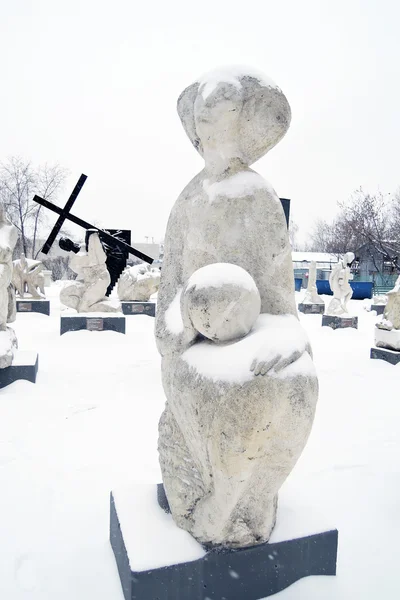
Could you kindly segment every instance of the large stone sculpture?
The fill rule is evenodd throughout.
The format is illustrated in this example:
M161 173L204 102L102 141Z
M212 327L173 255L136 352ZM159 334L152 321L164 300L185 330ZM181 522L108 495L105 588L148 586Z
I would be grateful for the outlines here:
M18 234L17 230L9 221L6 216L4 209L4 205L0 203L0 369L5 368L11 365L15 351L17 347L17 341L14 330L6 325L9 322L14 322L16 313L14 288L11 283L12 279L13 266L12 257L13 251L18 239Z
M327 308L326 314L330 316L339 316L348 313L347 305L353 294L353 290L349 282L352 278L349 265L354 261L355 255L351 252L347 252L344 256L333 269L330 275L329 281L331 289L333 293L333 297Z
M399 275L394 287L387 295L388 300L384 310L382 320L376 324L375 333L375 343L377 347L386 348L391 350L400 351L400 277Z
M120 301L135 302L149 302L150 296L157 292L160 280L160 273L159 269L153 269L148 265L140 264L125 269L118 282L117 292Z
M74 243L64 238L60 242L60 247L73 253L69 263L70 268L77 274L77 279L66 283L60 293L60 299L63 304L74 309L79 313L108 312L120 312L119 303L106 298L106 292L111 280L106 264L107 257L96 230L87 230L85 243L76 249Z
M44 286L44 276L43 272L44 266L41 261L26 258L24 253L22 253L20 259L13 261L14 268L12 281L20 298L24 298L27 292L33 299L42 299L45 297Z
M271 185L248 167L280 141L288 129L291 117L289 104L280 89L264 76L236 69L210 74L186 89L178 99L178 112L189 139L205 160L205 168L188 184L173 207L168 223L156 321L156 340L162 359L162 378L167 401L159 426L159 454L165 490L175 522L202 543L232 547L250 546L268 540L275 523L278 491L300 456L310 433L317 399L318 385L308 340L297 319L291 252L283 209Z

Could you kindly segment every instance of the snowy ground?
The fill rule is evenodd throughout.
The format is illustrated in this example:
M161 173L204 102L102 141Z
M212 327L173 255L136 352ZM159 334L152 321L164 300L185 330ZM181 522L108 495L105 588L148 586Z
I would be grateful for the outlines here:
M21 349L39 351L39 371L37 383L17 382L0 392L0 598L6 600L124 600L108 537L110 490L130 482L158 482L160 478L157 456L157 424L164 402L160 379L160 363L153 339L153 318L145 316L127 317L127 335L110 332L74 332L59 336L58 288L54 285L49 291L53 315L19 314L15 326ZM283 600L372 600L396 598L398 593L398 541L400 537L400 368L369 358L376 314L365 312L362 301L351 301L350 310L359 316L359 331L351 329L334 331L321 327L321 315L300 315L310 336L320 380L320 398L314 427L308 444L298 464L285 485L285 494L296 493L296 499L313 511L322 511L339 529L338 577L305 578L276 597Z

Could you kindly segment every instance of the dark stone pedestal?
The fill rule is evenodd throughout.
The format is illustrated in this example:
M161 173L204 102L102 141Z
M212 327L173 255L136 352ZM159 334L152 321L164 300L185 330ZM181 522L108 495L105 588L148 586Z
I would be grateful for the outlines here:
M358 316L348 317L323 315L322 320L322 326L328 326L333 329L344 328L353 328L358 329Z
M35 383L38 370L38 355L36 352L22 351L17 350L14 355L13 363L10 366L0 370L0 388L3 388L17 380L23 379Z
M325 310L325 305L323 304L309 304L299 303L298 306L298 310L303 313L306 314L323 314Z
M156 304L153 302L131 302L123 301L122 303L121 301L122 311L124 315L133 315L142 314L151 316L155 318Z
M111 316L107 313L101 316L96 314L92 316L87 315L83 316L78 314L76 315L61 316L60 327L60 335L70 331L86 330L93 331L103 331L110 330L125 334L125 316L121 315L115 316Z
M336 575L338 533L335 529L312 535L235 550L221 549L204 549L191 538L190 539L169 519L162 518L157 530L159 538L155 540L154 519L158 522L157 510L162 511L149 497L139 504L142 514L137 516L140 520L136 528L131 518L136 506L130 502L130 497L122 498L111 494L110 539L119 572L125 600L259 600L276 594L301 578L313 575ZM179 543L199 546L201 553L200 558L189 557L189 561L172 564L167 553L165 566L160 566L160 547L175 552ZM142 548L154 547L158 565L149 565L143 570L132 567L141 557ZM148 537L145 530L150 516L142 515L148 509L153 517Z
M16 299L17 312L34 312L43 314L50 315L50 303L48 300L36 299Z
M400 351L398 351L382 348L374 347L371 348L370 357L372 359L379 359L384 360L394 365L398 364L400 361Z
M380 304L372 304L371 307L371 311L373 311L373 310L377 312L377 315L381 315L384 312L386 305Z

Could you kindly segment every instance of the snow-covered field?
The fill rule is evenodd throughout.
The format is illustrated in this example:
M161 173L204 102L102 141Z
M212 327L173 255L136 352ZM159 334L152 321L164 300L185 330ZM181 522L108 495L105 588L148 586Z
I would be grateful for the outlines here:
M36 385L21 380L0 391L0 600L123 600L118 574L108 539L110 490L131 482L159 482L160 478L157 455L157 424L164 402L160 378L160 363L153 337L154 319L146 316L127 317L127 334L83 331L59 335L58 286L48 289L53 315L18 314L15 325L20 349L39 351L39 371ZM310 337L320 381L320 398L313 431L302 457L283 488L285 496L296 495L296 502L323 513L339 530L338 576L306 578L276 596L283 600L386 600L398 598L400 585L398 567L400 528L400 367L369 358L376 314L365 312L362 301L350 301L350 310L359 316L359 329L333 330L321 327L321 315L300 315Z

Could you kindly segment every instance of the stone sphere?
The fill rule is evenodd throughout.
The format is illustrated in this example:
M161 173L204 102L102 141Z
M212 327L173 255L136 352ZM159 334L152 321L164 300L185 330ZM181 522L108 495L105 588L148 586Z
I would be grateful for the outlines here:
M259 291L252 277L241 267L227 263L214 263L198 269L189 279L185 292L185 302L189 317L195 329L206 338L216 342L228 342L246 336L249 332L260 314L261 302Z

